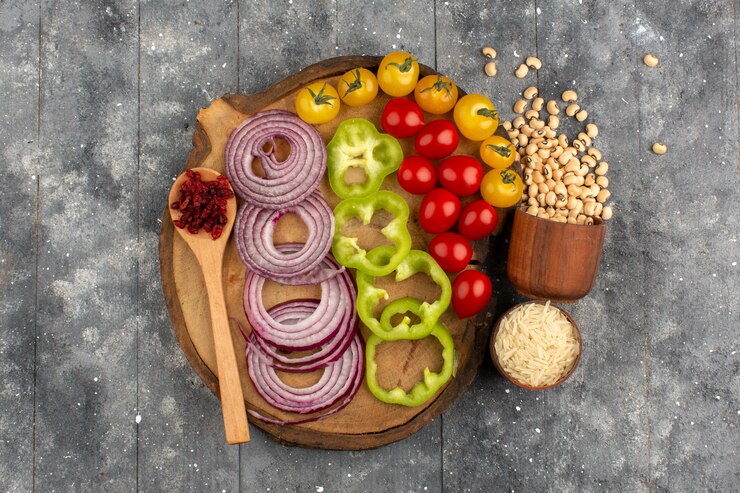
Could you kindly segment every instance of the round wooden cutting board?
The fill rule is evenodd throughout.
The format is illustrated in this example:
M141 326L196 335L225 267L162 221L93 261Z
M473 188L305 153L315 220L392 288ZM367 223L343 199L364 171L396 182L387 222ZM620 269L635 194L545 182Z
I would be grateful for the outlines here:
M317 448L358 450L376 447L402 439L417 431L449 407L470 385L484 357L493 320L492 308L496 300L491 300L487 309L474 319L458 320L451 308L441 319L455 340L457 366L454 378L426 404L415 408L386 404L374 398L364 383L351 403L343 410L328 418L304 424L279 426L268 424L250 416L250 422L282 442ZM202 276L194 257L182 239L175 232L169 213L165 208L160 239L160 260L163 289L174 331L188 360L205 384L218 396L218 380L208 308ZM311 66L277 83L264 92L249 96L228 94L216 100L198 114L193 140L194 147L186 164L186 168L202 166L224 172L224 150L231 131L249 116L261 110L278 108L292 111L296 92L313 80L326 80L334 84L345 71L358 67L376 70L381 58L352 56L329 59ZM383 343L378 349L378 382L388 389L399 385L407 391L422 377L425 366L434 371L441 367L440 347L432 337L420 340ZM229 240L224 261L224 288L229 316L249 332L250 328L243 308L243 289L246 270L239 258L233 237ZM297 418L269 406L257 393L248 376L244 354L245 341L235 321L230 330L239 355L239 368L247 407L284 421ZM439 295L439 289L427 276L418 275L398 284L388 278L378 279L378 285L388 289L391 299L407 295L431 301ZM327 143L342 120L353 117L367 118L380 129L380 115L389 97L380 93L371 105L355 108L343 104L338 118L317 127ZM421 197L408 194L399 187L394 173L386 178L383 187L400 194L408 201L411 212L409 226L414 248L426 250L431 237L418 226L417 213ZM289 299L321 297L318 286L287 287L268 281L263 293L266 307ZM302 241L306 238L305 227L290 213L279 221L274 242ZM474 242L473 267L483 267L493 260L488 258L488 240ZM310 385L320 377L319 372L283 376L287 383L298 386ZM366 228L358 228L359 243L367 248L377 245L379 234ZM478 144L462 138L456 153L476 155ZM324 178L320 189L331 208L339 202ZM405 156L414 152L412 139L401 139ZM421 76L436 73L428 67L421 66ZM499 232L507 211L499 210ZM360 323L363 336L367 337L368 330Z

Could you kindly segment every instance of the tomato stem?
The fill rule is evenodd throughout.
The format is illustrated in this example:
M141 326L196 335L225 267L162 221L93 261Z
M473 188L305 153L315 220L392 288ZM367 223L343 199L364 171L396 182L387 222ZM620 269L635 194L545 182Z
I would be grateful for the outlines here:
M308 91L317 106L318 105L327 104L333 107L332 99L336 99L336 97L326 94L325 96L324 92L326 88L327 83L324 83L321 89L317 94L312 91L311 88L307 88Z
M342 80L348 86L346 91L344 94L345 97L352 92L357 90L362 87L362 83L361 79L360 70L356 69L354 72L355 80L350 83L343 79Z
M404 73L410 71L412 67L412 65L414 61L413 57L409 56L404 60L403 64L400 64L396 62L391 62L386 65L394 66L398 68L400 72Z
M511 184L515 183L516 175L516 173L510 169L504 169L506 170L502 170L500 174L501 174L502 180L504 184Z
M498 120L498 115L495 109L490 109L483 107L485 108L478 109L477 114L485 117L493 119Z
M487 144L488 149L489 148L498 154L505 158L507 158L511 155L511 151L510 147L514 145L510 143L509 145L505 146L501 145L497 145Z
M421 90L420 93L425 93L423 92L429 91L433 89L439 92L445 90L449 96L451 94L451 90L452 84L451 80L446 82L442 80L444 78L439 74L437 81L430 86L426 88Z

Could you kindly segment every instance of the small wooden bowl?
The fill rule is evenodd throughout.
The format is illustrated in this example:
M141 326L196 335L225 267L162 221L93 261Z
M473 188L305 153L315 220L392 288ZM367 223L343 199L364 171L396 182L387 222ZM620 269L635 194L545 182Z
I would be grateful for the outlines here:
M489 345L490 354L494 365L500 374L512 383L527 390L547 390L558 386L566 380L574 373L580 362L583 348L581 333L579 327L570 315L566 311L561 308L551 304L550 307L558 310L565 315L574 328L579 347L578 355L570 370L562 377L552 384L538 387L529 385L519 381L508 374L502 367L495 349L495 341L500 329L503 320L507 316L515 309L524 305L531 304L536 304L545 305L547 302L539 301L530 301L523 303L517 304L505 312L496 322L490 338Z
M607 225L600 219L595 217L593 225L574 225L541 218L528 214L520 208L516 208L507 262L508 277L519 293L529 298L562 302L573 302L585 296L592 289L598 272Z

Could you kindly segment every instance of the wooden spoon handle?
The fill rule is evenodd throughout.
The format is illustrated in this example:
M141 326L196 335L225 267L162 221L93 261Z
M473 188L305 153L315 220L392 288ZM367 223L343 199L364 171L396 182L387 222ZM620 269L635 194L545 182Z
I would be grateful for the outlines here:
M205 280L208 296L218 372L219 388L226 439L229 444L236 444L250 441L250 437L244 399L238 369L234 346L231 335L222 284L220 264L218 269L214 269L210 274L205 276Z

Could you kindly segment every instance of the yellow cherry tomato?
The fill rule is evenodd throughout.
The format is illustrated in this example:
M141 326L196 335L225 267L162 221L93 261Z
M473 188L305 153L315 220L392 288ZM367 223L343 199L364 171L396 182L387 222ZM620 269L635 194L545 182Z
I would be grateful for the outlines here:
M456 124L460 132L467 138L474 141L481 141L491 136L495 132L498 127L499 121L498 114L494 106L487 97L479 94L468 94L460 99L455 107L453 115Z
M377 96L378 90L378 82L376 76L370 71L364 68L357 68L344 74L338 83L338 90L342 101L350 106L359 106L368 104Z
M481 194L484 200L494 207L502 208L506 208L514 206L522 199L523 189L523 183L518 173L511 169L505 169L503 170L495 169L488 172L483 178L481 184Z
M297 95L295 104L296 112L301 119L310 124L318 124L327 122L337 116L340 108L340 101L338 93L334 87L324 82L315 82L302 89Z
M392 52L384 57L381 61L378 70L377 77L380 88L387 94L394 97L401 97L410 94L414 89L417 83L419 75L419 65L413 56L406 52Z
M493 135L482 142L480 146L480 155L482 160L489 166L496 169L505 169L511 166L515 159L516 148L512 142L501 136L497 135Z
M430 75L421 79L415 87L414 94L417 103L424 111L434 114L443 114L451 111L458 99L458 87L448 78L441 75Z

